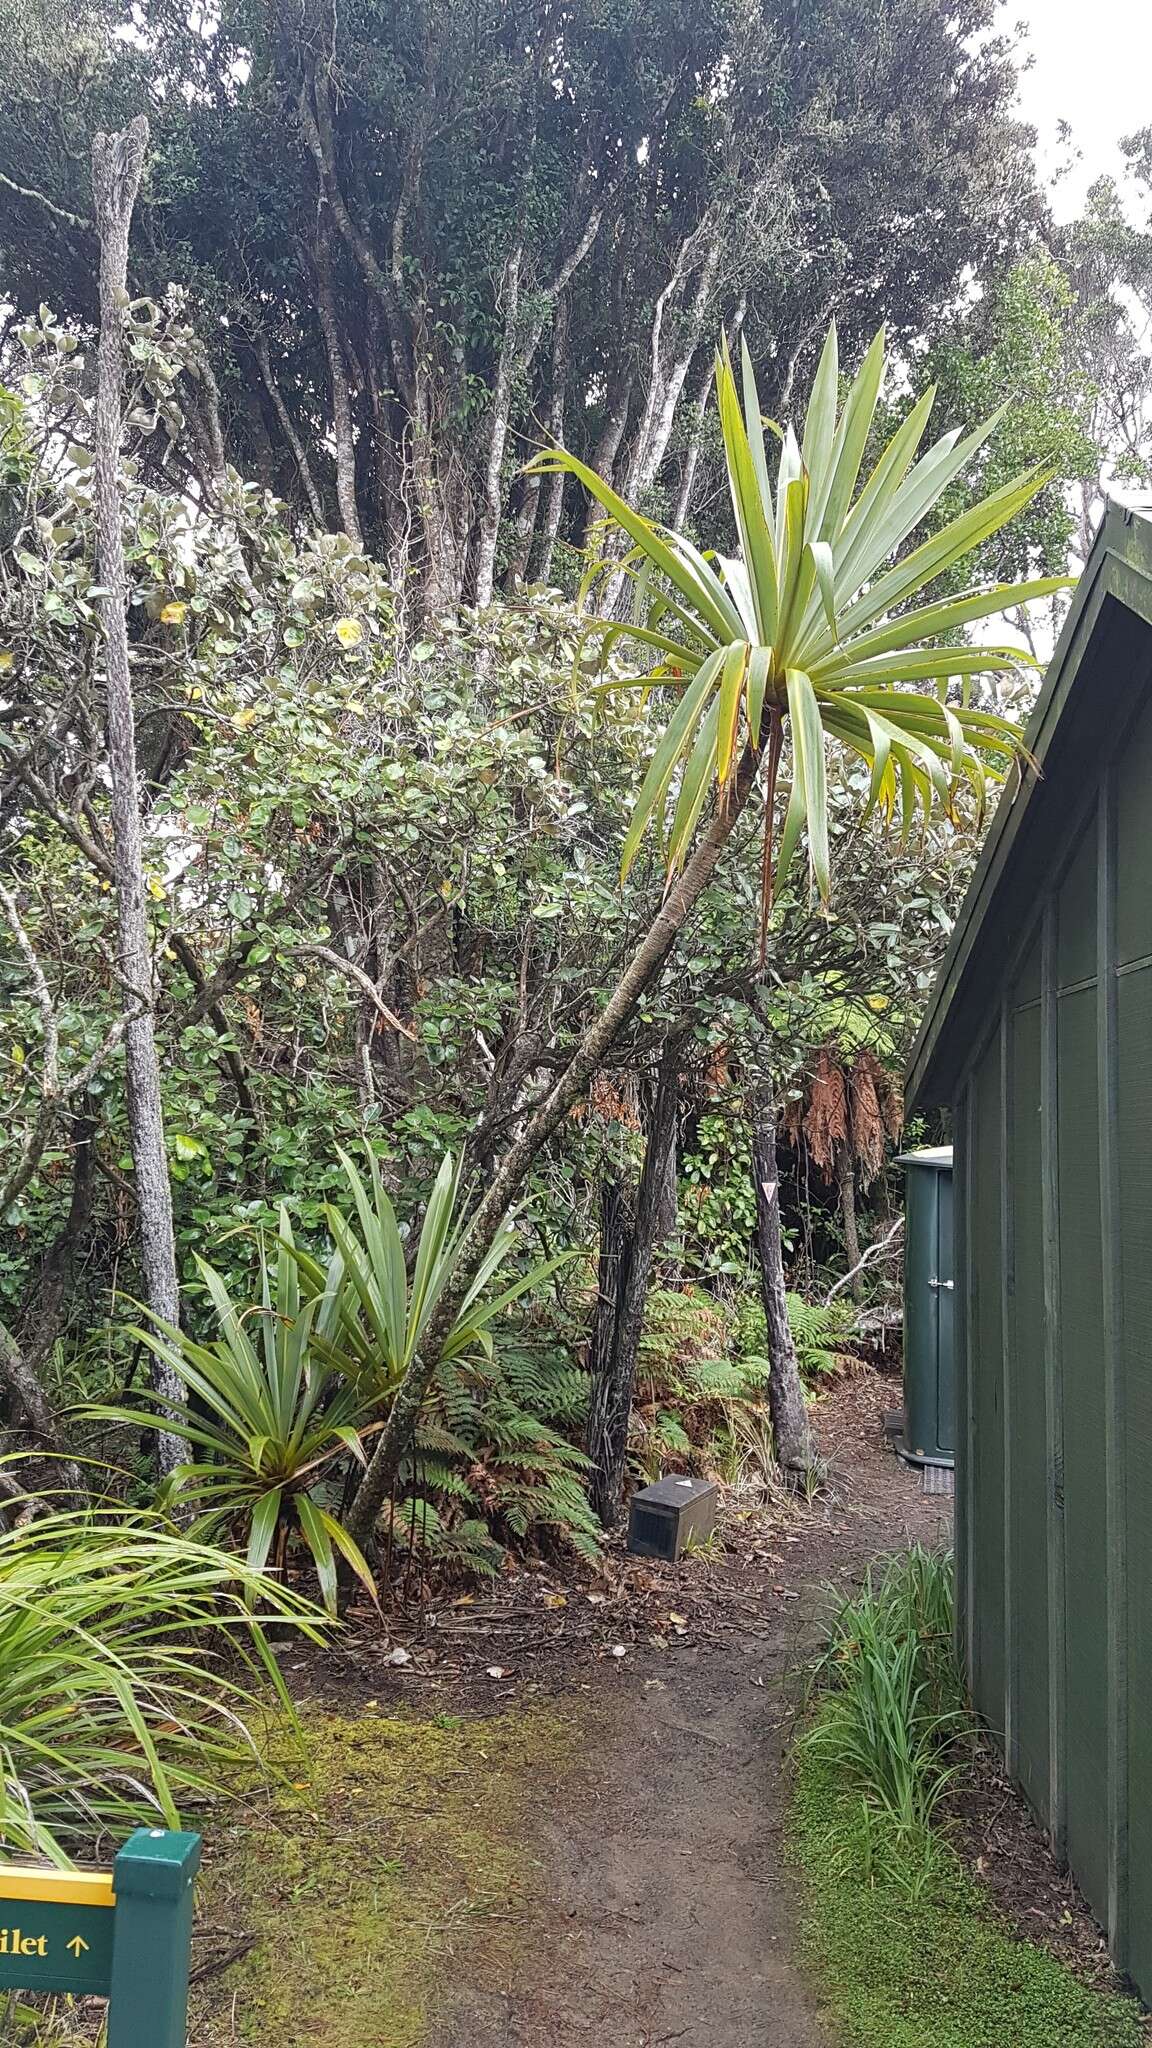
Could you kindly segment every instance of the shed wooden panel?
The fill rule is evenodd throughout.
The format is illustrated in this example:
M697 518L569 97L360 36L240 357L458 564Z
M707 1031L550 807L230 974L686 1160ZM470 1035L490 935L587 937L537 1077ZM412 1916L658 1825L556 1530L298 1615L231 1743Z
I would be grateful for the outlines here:
M1007 1187L1011 1210L1007 1376L1011 1391L1007 1439L1012 1656L1009 1679L1012 1745L1008 1761L1038 1812L1047 1816L1049 1803L1048 1546L1037 1542L1037 1529L1044 1527L1047 1482L1041 1178L1041 1006L1036 1000L1012 1011L1012 1089L1006 1158Z
M1127 1556L1130 1560L1126 1621L1128 1714L1128 1827L1133 1849L1128 1860L1128 1959L1133 1976L1152 1994L1152 1244L1148 1228L1152 1210L1152 966L1118 975L1117 1094L1122 1106L1118 1129L1121 1301L1119 1353L1124 1400L1124 1439Z
M960 1639L977 1708L1108 1931L1116 1961L1152 2001L1152 521L1112 511L1101 530L1029 728L1028 746L1043 768L999 807L908 1073L910 1105L951 1104L956 1148L959 1436L956 1454Z
M994 1736L1003 1744L1006 1737L1007 1646L1005 1622L1005 1553L1004 1379L999 1373L981 1372L972 1376L971 1395L974 1411L969 1445L970 1467L968 1511L971 1531L973 1586L979 1588L980 1619L972 1634L971 1673L975 1696ZM1004 1279L1002 1266L1003 1178L997 1140L1002 1118L1002 1045L999 1030L975 1070L971 1174L970 1345L973 1358L992 1358L1002 1352Z
M1061 1288L1060 1355L1063 1402L1063 1498L1066 1584L1065 1695L1068 1735L1065 1773L1067 1846L1092 1909L1103 1919L1108 1913L1108 1862L1105 1820L1108 1804L1107 1619L1103 1580L1106 1553L1105 1418L1099 1369L1103 1314L1097 1066L1097 996L1095 982L1060 996L1058 1012L1058 1190Z

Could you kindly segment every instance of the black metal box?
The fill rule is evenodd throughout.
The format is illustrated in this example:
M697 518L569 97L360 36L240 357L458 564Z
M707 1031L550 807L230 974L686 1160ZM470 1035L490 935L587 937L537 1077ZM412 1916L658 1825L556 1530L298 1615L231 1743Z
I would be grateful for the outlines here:
M636 1493L631 1500L627 1549L634 1554L676 1562L690 1542L701 1543L711 1535L715 1527L718 1489L715 1482L670 1475Z

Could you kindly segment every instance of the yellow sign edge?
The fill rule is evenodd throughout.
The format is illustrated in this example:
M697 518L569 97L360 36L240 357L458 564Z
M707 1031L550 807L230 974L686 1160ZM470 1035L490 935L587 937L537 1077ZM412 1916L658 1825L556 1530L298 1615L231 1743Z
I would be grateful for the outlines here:
M94 1871L32 1870L22 1866L0 1865L0 1901L21 1901L110 1908L116 1903L111 1872Z

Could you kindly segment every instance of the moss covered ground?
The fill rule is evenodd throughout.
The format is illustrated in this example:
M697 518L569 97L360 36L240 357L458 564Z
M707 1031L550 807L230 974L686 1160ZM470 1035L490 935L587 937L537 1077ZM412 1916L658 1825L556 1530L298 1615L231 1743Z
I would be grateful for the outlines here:
M894 1883L867 1883L852 1856L858 1794L846 1790L831 1765L802 1750L792 1815L792 1844L805 1881L805 1952L843 2039L854 2048L1139 2048L1149 2040L1138 2007L1128 1999L1083 1985L1047 1951L1012 1935L946 1844L920 1897L912 1898Z
M539 1903L542 1876L528 1846L537 1803L558 1794L578 1728L570 1705L562 1722L540 1707L487 1717L401 1715L367 1703L348 1716L313 1706L301 1710L302 1743L285 1725L270 1725L263 1740L275 1773L188 1821L203 1830L204 1860L198 1893L188 2048L239 2048L419 2048L449 2006L445 1981L477 1989L504 1984L529 1941ZM29 2048L95 2048L102 2041L103 2005L98 2001L11 1999L0 1993L0 2043Z
M529 1809L543 1786L562 1772L573 1734L541 1710L482 1719L400 1717L369 1706L352 1718L311 1710L305 1720L310 1765L269 1795L266 1791L230 1809L210 1841L201 1888L200 1919L218 1948L254 1936L247 1955L204 1983L193 1999L191 2048L250 2041L292 2048L417 2048L425 2036L431 1994L451 1957L463 1960L471 1983L506 1969L525 1941L538 1891L538 1870L524 1849Z

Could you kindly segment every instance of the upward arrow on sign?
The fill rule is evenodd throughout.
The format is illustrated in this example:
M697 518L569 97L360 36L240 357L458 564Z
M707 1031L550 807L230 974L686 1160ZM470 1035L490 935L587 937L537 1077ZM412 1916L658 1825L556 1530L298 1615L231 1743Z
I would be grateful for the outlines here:
M81 1937L77 1935L67 1942L66 1946L78 1959L82 1952L86 1952L90 1945Z

